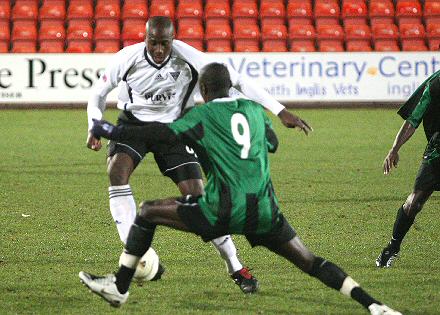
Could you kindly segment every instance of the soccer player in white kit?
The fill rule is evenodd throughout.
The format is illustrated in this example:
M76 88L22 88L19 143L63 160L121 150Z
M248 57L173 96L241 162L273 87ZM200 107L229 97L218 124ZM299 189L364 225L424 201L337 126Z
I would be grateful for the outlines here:
M155 122L170 123L177 119L194 105L194 97L197 87L198 73L203 66L213 61L210 56L174 38L174 30L172 22L168 17L156 16L149 19L146 25L146 38L144 42L125 47L116 54L95 86L87 107L89 131L87 141L87 147L98 152L102 146L101 141L89 133L93 125L92 119L102 119L106 104L106 96L123 81L118 98L117 108L121 109L117 124L137 125L154 124ZM183 195L201 196L204 192L201 171L196 157L190 148L182 144L171 146L165 145L149 146L145 143L134 140L122 142L109 142L108 163L110 210L117 227L120 238L125 243L130 228L136 215L136 206L129 183L130 176L136 167L148 152L152 152L157 164L163 175L171 178ZM244 81L235 70L229 66L233 87L249 98L256 101L279 117L286 127L297 127L307 132L311 129L306 122L289 112L264 90ZM229 234L211 241L227 264L228 271L234 281L244 293L252 293L258 290L258 282L238 259L236 248ZM160 277L163 269L159 268L156 279Z

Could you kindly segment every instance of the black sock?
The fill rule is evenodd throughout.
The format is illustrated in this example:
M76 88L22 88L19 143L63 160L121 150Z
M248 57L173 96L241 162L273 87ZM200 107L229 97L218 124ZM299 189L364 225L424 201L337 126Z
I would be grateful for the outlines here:
M360 287L356 287L354 288L353 288L350 294L351 294L351 297L366 308L368 308L371 304L375 303L380 305L383 304L373 298Z
M123 265L121 265L117 273L115 274L116 278L116 285L118 289L118 290L121 294L125 294L127 292L136 269L132 269L127 267Z
M151 245L154 235L156 225L149 222L143 218L141 216L137 215L133 224L130 229L125 248L127 253L135 256L142 257Z
M348 276L343 270L336 265L319 257L315 257L315 260L313 264L312 269L309 273L311 276L315 277L328 286L336 290L340 290L345 280ZM367 308L373 303L382 304L374 299L369 295L360 287L356 287L351 290L350 294L352 298Z
M414 218L410 218L405 212L403 209L403 206L401 206L398 211L397 214L393 229L392 239L390 242L390 246L391 246L399 251L400 250L400 246L405 236L414 222Z
M155 231L156 225L149 222L138 215L130 229L127 239L125 250L127 254L133 255L138 257L142 257L147 251L151 245ZM127 267L123 265L121 266L116 274L116 285L119 292L123 294L127 292L135 272L135 270Z

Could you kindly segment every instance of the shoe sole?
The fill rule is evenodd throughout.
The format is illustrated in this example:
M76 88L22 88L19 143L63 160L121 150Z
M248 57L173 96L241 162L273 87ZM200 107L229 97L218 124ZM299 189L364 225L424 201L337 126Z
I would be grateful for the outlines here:
M105 297L98 292L92 290L85 280L82 279L80 274L80 281L84 286L88 288L90 292L95 294L102 298L103 299L107 302L113 307L118 308L122 305L121 304L119 301L110 300Z

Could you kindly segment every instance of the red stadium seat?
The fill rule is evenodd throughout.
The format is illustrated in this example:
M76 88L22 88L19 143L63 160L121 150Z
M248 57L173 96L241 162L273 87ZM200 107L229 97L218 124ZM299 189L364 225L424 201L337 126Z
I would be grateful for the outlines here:
M119 51L120 49L120 41L118 40L96 40L95 43L95 47L94 52L97 53L114 53Z
M337 2L333 0L316 0L314 10L315 24L316 26L326 24L339 24L340 12L339 6Z
M397 41L398 40L392 39L381 39L377 40L374 40L374 50L377 51L400 51Z
M367 24L367 16L368 10L365 2L358 0L344 0L342 7L342 11L341 13L343 20L344 25L351 24Z
M425 30L423 25L421 24L400 24L399 27L400 38L403 39L424 39L425 37Z
M262 27L262 33L261 31L262 39L271 39L284 40L287 38L287 34L288 34L286 26L283 24L264 24Z
M13 23L13 24L11 37L13 41L17 40L21 40L36 41L37 37L37 31L36 22L32 20L18 20Z
M8 20L0 20L0 41L4 42L5 41L9 42L10 38L10 24Z
M147 1L125 1L123 6L122 9L122 19L138 19L136 18L146 21L148 17L148 10Z
M440 23L436 24L431 24L427 25L427 29L426 27L427 33L427 37L428 39L432 39L436 38L440 39Z
M35 48L37 47L36 42L35 40L17 40L12 42L12 47L11 52L16 53L36 53L37 49Z
M120 28L119 21L114 19L98 19L100 20L96 20L96 23L94 33L94 39L97 40L119 40L120 36Z
M0 53L8 53L9 51L9 42L5 41L0 41Z
M259 41L258 39L253 39L249 38L247 39L238 39L234 40L234 51L237 52L260 52Z
M64 40L41 40L39 46L39 53L64 53L64 47L65 43Z
M80 39L78 40L92 39L93 31L91 20L75 19L68 21L67 32L67 39Z
M64 26L64 21L60 20L54 20L51 19L47 20L42 20L40 24L39 33L38 31L39 39L40 40L64 40L66 37L66 32Z
M201 1L187 0L179 0L177 6L177 18L183 18L187 17L198 18L202 18L203 16L203 9Z
M420 3L416 0L401 0L397 2L396 7L396 17L399 23L399 24L410 23L421 23L422 11Z
M210 52L232 52L231 41L232 40L226 39L210 39L206 41L207 47L207 51Z
M124 47L136 44L144 41L138 40L123 40L122 42L122 46Z
M395 24L377 24L372 26L372 34L374 39L397 39L399 34L397 27Z
M150 16L167 16L174 20L175 14L175 10L174 1L172 0L152 0L150 6Z
M124 20L122 28L122 32L121 37L123 41L131 41L129 42L124 43L124 46L129 43L132 44L136 42L140 42L144 41L145 37L145 23L141 20L137 20L127 19L129 20Z
M61 1L44 1L39 11L39 18L40 20L51 19L60 20L64 20L66 16L66 12L65 1L63 0Z
M394 23L394 6L391 0L374 0L370 2L369 9L369 14L371 26L375 24L390 24Z
M195 48L200 51L204 51L204 49L203 40L199 39L184 39L183 41L189 45Z
M236 19L235 21L234 19L234 27L233 31L234 39L255 39L259 40L260 36L260 30L257 24L255 23L242 23L241 24L240 19Z
M11 16L11 12L10 1L1 1L0 4L0 20L6 19L4 20L9 20Z
M426 51L429 49L428 48L425 43L424 39L402 39L401 42L402 47L402 51Z
M225 19L211 19L206 21L206 24L205 39L228 39L228 40L232 38L232 33L230 25Z
M121 15L120 4L119 0L111 0L113 1L105 0L98 0L98 1L95 8L95 19L115 19L119 20Z
M372 51L372 47L371 46L370 41L358 40L347 40L346 43L346 51L353 52L357 52Z
M225 18L229 20L229 19L231 15L230 5L228 0L224 1L220 0L207 0L205 6L205 19L208 20L211 18Z
M317 33L317 38L320 39L331 39L338 40L342 41L344 37L344 32L341 26L339 25L318 25L316 29Z
M178 20L178 23L177 38L182 39L203 39L204 33L203 25L201 19L186 18L182 18Z
M67 12L67 18L68 20L73 19L83 19L92 20L94 11L93 6L91 1L87 1L75 0L74 1L70 1Z
M430 51L436 51L440 50L440 38L435 38L433 39L428 39L428 47Z
M27 19L36 20L38 15L38 3L34 1L24 0L17 0L12 10L12 20Z
M313 13L311 2L306 0L307 1L289 1L287 7L287 18L289 22L289 25L294 24L312 24L312 11Z
M318 50L322 52L343 52L344 50L343 44L342 41L330 40L321 40L319 41L318 42Z
M83 40L77 39L71 39L73 40L68 40L66 51L66 52L71 53L91 53L92 51L92 41L87 39Z
M262 51L265 52L286 52L288 51L286 43L286 40L271 39L267 39L262 41Z
M371 31L369 26L367 25L359 24L361 25L353 25L349 24L344 26L345 36L346 40L365 40L369 41L371 38Z
M285 6L283 0L261 0L260 5L260 10L259 12L260 18L272 17L285 19L286 13Z
M296 39L290 41L290 51L293 52L314 52L316 51L315 42L314 40L296 40Z
M313 25L297 25L293 24L289 26L289 39L303 39L314 40L316 36L316 34L315 29Z
M259 11L258 10L256 2L251 0L245 0L241 1L234 1L232 5L232 17L233 19L238 18L250 18L257 19Z

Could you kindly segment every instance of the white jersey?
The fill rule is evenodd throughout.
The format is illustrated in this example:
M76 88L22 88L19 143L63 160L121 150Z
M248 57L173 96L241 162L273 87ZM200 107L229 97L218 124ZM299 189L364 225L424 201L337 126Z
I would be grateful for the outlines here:
M216 62L207 54L203 53L179 40L173 40L171 53L161 65L156 64L149 55L144 42L125 47L113 56L110 64L95 85L94 91L89 100L87 106L89 130L92 126L92 119L102 119L105 108L106 96L122 81L117 105L119 109L129 111L138 119L142 121L154 121L168 123L177 119L185 108L194 106L194 95L198 88L197 84L198 74L202 67L211 62ZM276 115L285 107L279 103L264 90L246 82L239 75L232 67L228 66L233 86L247 97L260 103Z

